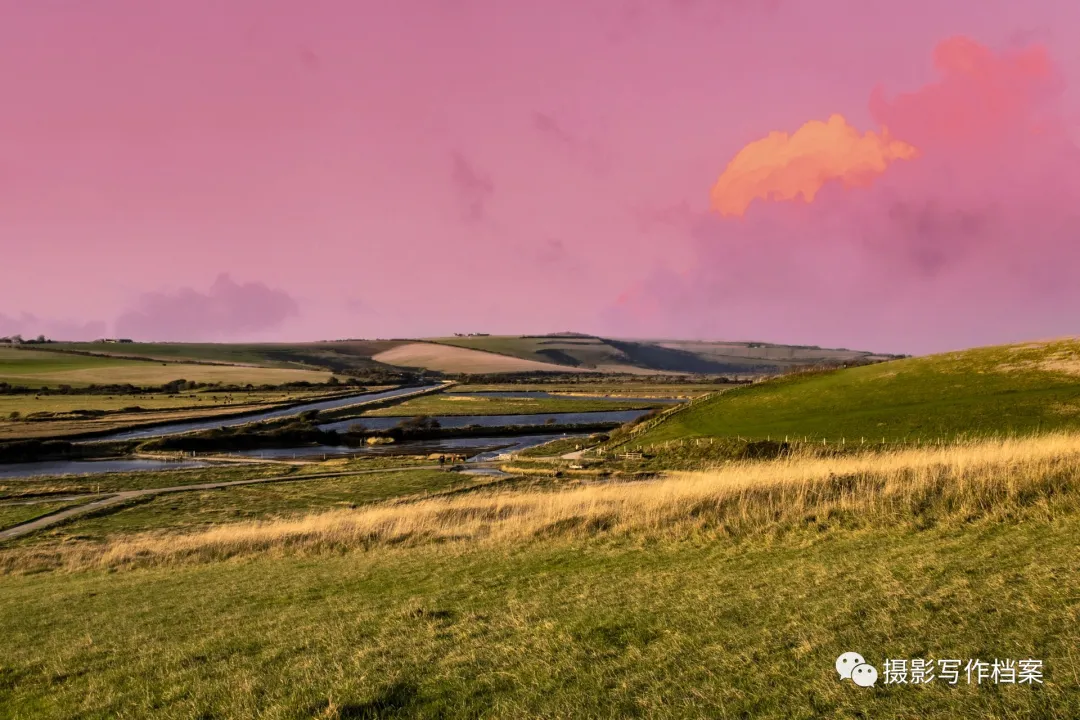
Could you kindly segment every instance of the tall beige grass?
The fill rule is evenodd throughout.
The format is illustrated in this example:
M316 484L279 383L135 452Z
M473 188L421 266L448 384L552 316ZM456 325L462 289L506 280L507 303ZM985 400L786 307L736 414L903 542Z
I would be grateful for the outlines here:
M584 536L601 532L639 537L683 536L702 532L735 538L809 528L813 530L904 523L922 528L940 522L1036 514L1045 518L1077 508L1080 491L1080 434L1064 434L975 442L950 447L914 449L829 458L796 456L775 460L738 462L696 472L674 472L654 480L523 490L509 489L321 513L287 520L231 524L192 534L148 533L118 537L102 546L83 543L25 548L0 554L0 568L11 572L44 565L72 569L97 566L116 567L190 559L214 559L259 552L288 552L436 542L519 543L543 538Z

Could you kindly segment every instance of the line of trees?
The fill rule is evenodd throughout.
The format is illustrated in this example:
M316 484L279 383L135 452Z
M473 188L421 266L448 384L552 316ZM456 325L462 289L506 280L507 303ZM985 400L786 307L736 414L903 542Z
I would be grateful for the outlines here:
M0 337L0 344L47 344L55 342L43 335L39 335L35 338L25 339L19 334L8 336Z

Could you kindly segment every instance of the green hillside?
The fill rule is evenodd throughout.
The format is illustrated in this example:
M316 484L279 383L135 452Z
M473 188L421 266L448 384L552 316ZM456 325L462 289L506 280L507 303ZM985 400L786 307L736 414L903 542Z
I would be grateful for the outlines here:
M888 440L984 435L1080 427L1080 340L1068 340L984 348L820 373L795 375L736 389L672 416L640 438L643 444L683 437L732 436L779 439L785 436Z
M574 333L560 333L550 335L522 336L476 335L434 338L432 342L585 369L617 369L663 373L731 374L759 374L777 372L795 366L822 363L841 363L884 359L888 357L860 351L799 346L776 345L768 343L613 339Z
M467 349L501 356L565 367L569 370L647 374L757 375L777 373L796 366L874 361L889 358L862 351L758 343L652 340L622 340L573 333L510 336L468 335L420 340L346 340L300 343L160 343L52 342L40 349L77 355L105 356L114 360L137 359L175 363L187 362L246 365L264 367L329 371L344 375L378 372L391 373L403 369L393 363L446 372L445 363L420 358L408 364L387 351L419 342ZM489 370L483 356L474 356L476 367L464 372L511 372L515 370ZM487 360L501 360L488 355Z

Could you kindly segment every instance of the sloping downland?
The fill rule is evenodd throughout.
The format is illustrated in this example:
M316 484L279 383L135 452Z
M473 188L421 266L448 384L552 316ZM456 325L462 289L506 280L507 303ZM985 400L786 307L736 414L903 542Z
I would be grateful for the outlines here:
M827 372L794 375L735 389L679 413L636 440L642 444L692 437L732 437L781 439L785 436L856 440L861 437L888 441L994 435L1080 428L1080 340L1070 339L1037 343L989 347Z
M434 337L433 342L451 346L484 351L534 361L591 371L624 372L640 371L641 367L637 365L627 356L612 346L603 338L583 335L573 336L499 336Z
M373 359L381 363L408 368L422 368L439 372L476 374L526 372L582 372L588 369L578 368L531 360L500 354L429 342L415 342L400 345L375 355Z
M687 373L722 374L758 374L776 372L797 365L875 360L884 357L861 351L754 343L695 341L617 339L596 336L556 334L551 335L501 336L475 336L432 338L432 342L590 370L613 372L682 374Z

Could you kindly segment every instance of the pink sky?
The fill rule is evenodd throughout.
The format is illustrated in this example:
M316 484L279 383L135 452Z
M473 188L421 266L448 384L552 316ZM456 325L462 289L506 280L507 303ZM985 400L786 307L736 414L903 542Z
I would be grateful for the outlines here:
M621 336L761 340L917 353L1080 332L1080 4L1072 0L651 0L400 0L99 2L0 0L0 331L77 339L116 333L147 340L281 340L574 330ZM740 219L709 213L709 190L739 149L773 131L790 132L835 113L862 132L882 129L920 149L918 159L894 163L867 188L826 183L812 203L757 200ZM934 48L959 35L986 50L976 67L944 66ZM1048 58L1046 72L1024 74L1009 63L1025 48Z

